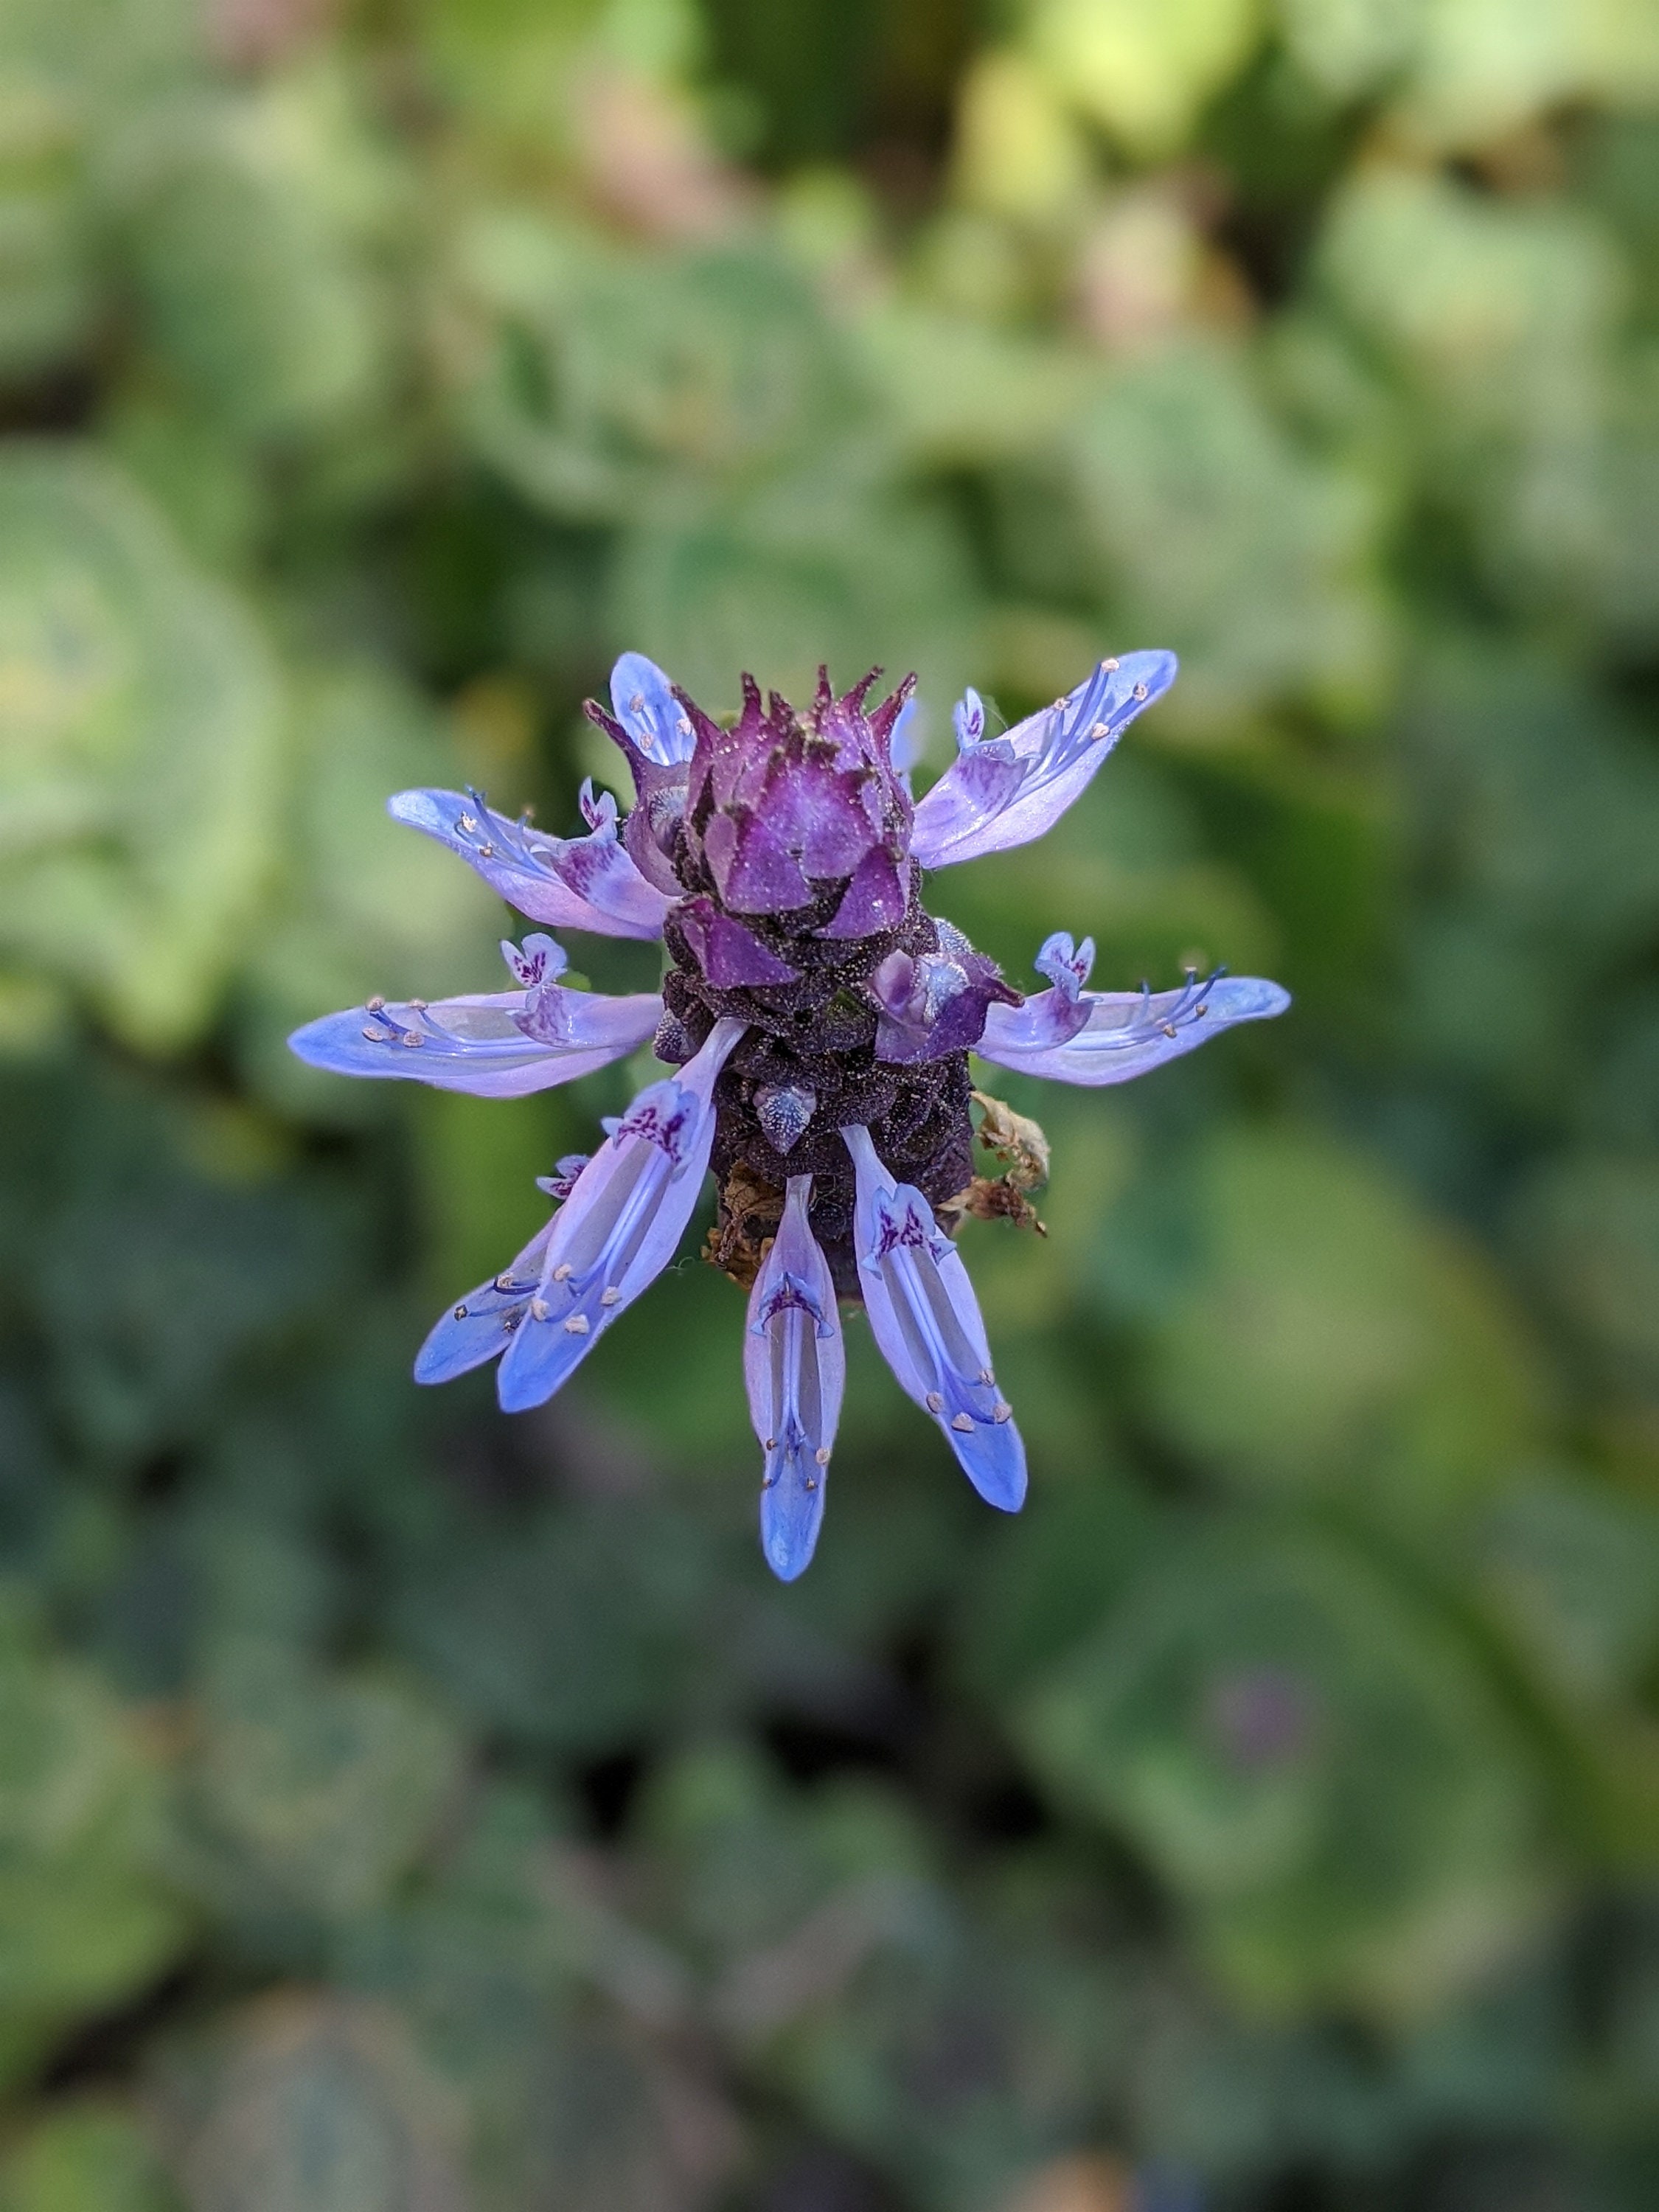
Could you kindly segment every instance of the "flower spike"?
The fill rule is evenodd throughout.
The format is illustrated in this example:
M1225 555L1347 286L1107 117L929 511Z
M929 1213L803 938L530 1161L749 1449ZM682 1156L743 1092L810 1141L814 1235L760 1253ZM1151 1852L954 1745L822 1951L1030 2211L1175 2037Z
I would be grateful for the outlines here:
M769 1565L781 1581L794 1581L810 1563L823 1518L825 1480L844 1389L845 1353L830 1265L810 1226L811 1176L790 1177L780 1231L768 1249L750 1295L744 1346L744 1374L753 1424L765 1455L761 1506L762 1544Z
M916 806L912 850L925 867L949 865L1019 845L1043 835L1085 787L1132 720L1170 687L1178 669L1174 653L1146 650L1103 661L1082 686L996 738L985 737L985 711L977 694L969 690L953 713L959 757Z
M556 927L641 939L657 939L670 899L644 879L617 833L616 800L609 792L594 795L590 780L580 795L588 835L567 840L548 836L490 808L478 793L428 789L404 791L387 801L392 817L430 836L466 860L503 899L530 918Z
M568 963L562 948L550 937L532 933L521 949L507 941L501 950L521 988L517 991L459 997L430 1004L418 1000L391 1004L376 996L364 1006L315 1019L289 1037L290 1048L307 1064L336 1073L419 1080L438 1088L494 1097L517 1097L574 1080L631 1053L651 1036L661 1018L662 1000L655 993L610 998L565 988L556 980Z
M643 1090L611 1130L606 1144L584 1166L555 1222L543 1259L538 1290L502 1362L497 1389L504 1410L523 1410L551 1397L616 1316L637 1297L672 1260L698 1200L715 1132L711 1096L716 1078L747 1026L739 1020L717 1021L702 1047L682 1069Z
M496 813L477 794L413 790L392 800L391 811L451 848L533 921L663 941L662 991L611 1000L568 987L563 948L540 931L502 945L514 988L489 995L367 1006L311 1023L290 1041L301 1058L340 1073L418 1079L481 1095L514 1096L570 1080L650 1041L666 1073L640 1092L593 1155L568 1154L538 1185L561 1207L504 1271L451 1307L420 1350L416 1379L438 1382L499 1356L498 1395L507 1411L539 1405L561 1386L611 1322L673 1258L712 1163L720 1189L707 1255L749 1291L744 1376L764 1463L760 1520L764 1558L785 1582L804 1572L817 1541L846 1372L837 1297L866 1304L878 1343L905 1391L934 1419L977 1492L1002 1510L1018 1510L1027 1483L1024 1445L994 1380L981 1317L963 1260L939 1223L975 1188L971 1056L1090 1087L1136 1077L1236 1023L1277 1015L1289 1000L1275 983L1217 975L1159 994L1091 993L1092 941L1051 934L1035 963L1044 988L1026 997L922 897L922 870L1017 845L1039 835L1085 787L1130 720L1174 679L1174 655L1145 652L1101 663L1069 696L1004 733L971 690L954 710L957 759L917 805L907 771L920 719L908 676L872 706L878 669L838 693L826 668L801 708L744 674L736 715L712 716L642 654L617 660L608 703L584 707L627 758L636 802L621 821L616 799L582 787L586 835L561 841Z
M974 1048L981 1057L1018 1072L1093 1088L1129 1080L1195 1048L1208 1038L1243 1022L1275 1018L1290 1006L1289 994L1263 978L1228 978L1220 970L1204 982L1191 970L1181 989L1161 993L1097 994L1081 989L1094 951L1091 940L1073 957L1070 937L1048 939L1038 957L1038 969L1053 977L1053 987L1016 1008L1000 1004L989 1006L982 1034Z
M853 1125L840 1131L854 1161L856 1178L854 1240L861 1285L877 1342L902 1389L936 1420L971 1483L987 1502L1006 1511L1018 1511L1025 1495L1026 1471L1023 1442L995 1383L983 1325L966 1268L954 1247L939 1229L927 1198L913 1186L897 1183L879 1159L866 1128Z

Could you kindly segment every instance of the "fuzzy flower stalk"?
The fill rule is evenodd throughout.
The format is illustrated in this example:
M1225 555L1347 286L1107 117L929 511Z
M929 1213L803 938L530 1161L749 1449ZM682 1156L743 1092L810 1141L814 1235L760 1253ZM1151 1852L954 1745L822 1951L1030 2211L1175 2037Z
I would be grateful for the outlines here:
M511 1097L574 1079L652 1042L669 1072L641 1091L592 1156L568 1158L542 1185L557 1205L550 1220L502 1272L447 1309L420 1351L416 1378L441 1382L494 1358L507 1411L543 1403L677 1253L711 1168L720 1192L710 1255L750 1292L743 1368L763 1465L760 1522L766 1559L785 1581L804 1571L817 1544L843 1387L842 1305L861 1306L896 1380L939 1430L978 1494L1007 1512L1024 1502L1025 1455L953 1234L988 1183L974 1173L969 1056L1073 1085L1103 1085L1133 1079L1237 1023L1279 1014L1289 999L1273 982L1218 975L1159 994L1090 991L1093 943L1051 934L1035 960L1047 988L1025 994L922 900L923 873L1038 838L1085 788L1131 720L1174 681L1175 656L1153 650L1103 660L1073 693L999 736L971 690L954 710L957 757L916 803L903 757L914 678L871 706L875 674L837 696L825 675L803 712L744 677L741 714L717 722L641 654L623 654L612 674L611 708L586 708L625 756L635 793L629 811L583 787L584 834L562 840L497 813L477 793L407 791L388 810L455 852L538 929L502 947L512 988L431 1003L381 1000L310 1023L290 1040L299 1057L323 1069ZM659 992L611 999L568 987L560 928L662 941L666 966Z

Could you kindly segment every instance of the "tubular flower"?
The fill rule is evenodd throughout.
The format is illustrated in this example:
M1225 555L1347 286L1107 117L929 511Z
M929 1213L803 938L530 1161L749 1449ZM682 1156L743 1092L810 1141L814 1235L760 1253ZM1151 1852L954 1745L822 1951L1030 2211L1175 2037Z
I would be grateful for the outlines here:
M998 737L971 690L955 710L958 758L916 804L906 774L913 678L872 708L874 674L838 697L825 676L803 713L744 678L742 711L729 726L711 719L642 655L624 654L612 673L611 708L586 708L625 755L635 792L629 811L583 787L586 834L561 840L495 812L477 793L404 792L388 811L451 848L532 922L664 942L662 991L608 1000L565 984L566 952L541 931L502 945L514 989L435 1002L382 1000L310 1023L290 1040L301 1058L334 1073L404 1078L505 1097L572 1080L653 1042L670 1073L641 1091L592 1156L565 1158L542 1184L557 1211L502 1273L460 1299L435 1325L416 1361L416 1380L436 1383L498 1357L501 1403L519 1411L550 1397L613 1321L674 1257L712 1166L720 1197L709 1255L750 1292L743 1366L763 1456L762 1539L768 1564L786 1581L805 1570L817 1539L846 1370L838 1301L860 1305L902 1388L932 1417L981 1497L1016 1511L1027 1481L1023 1443L998 1383L974 1291L951 1237L966 1212L1030 1212L974 1173L969 1057L1090 1087L1133 1078L1237 1023L1278 1015L1290 1002L1275 983L1219 975L1159 994L1089 992L1093 943L1051 935L1035 963L1048 987L1028 997L921 899L921 872L1039 837L1086 786L1128 723L1174 680L1174 655L1143 652L1103 662L1073 693Z

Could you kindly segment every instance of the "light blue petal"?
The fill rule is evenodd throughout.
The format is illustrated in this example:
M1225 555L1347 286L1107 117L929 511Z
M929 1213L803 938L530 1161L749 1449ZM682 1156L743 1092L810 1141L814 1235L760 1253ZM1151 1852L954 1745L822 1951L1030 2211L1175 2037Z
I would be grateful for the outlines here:
M653 1035L661 1015L661 1000L653 994L613 998L542 985L536 991L469 995L437 1002L370 1000L365 1006L325 1016L300 1029L289 1040L290 1048L309 1065L342 1075L411 1080L481 1097L517 1097L574 1080L633 1052ZM561 1015L558 1036L549 1031L551 1009Z
M1088 1087L1102 1087L1130 1080L1195 1048L1211 1037L1240 1023L1275 1018L1291 1005L1290 994L1266 979L1217 977L1201 983L1194 976L1181 989L1160 994L1082 994L1077 1006L1088 1010L1087 1024L1064 1042L1054 1042L1056 993L1040 994L1018 1008L992 1006L976 1051L981 1058L1019 1072Z
M689 760L695 747L695 733L689 715L673 695L671 681L662 670L641 653L624 653L615 664L610 682L614 715L645 755L664 767Z
M1069 695L993 740L975 737L976 695L969 694L957 711L958 757L917 805L911 851L925 867L950 865L1019 845L1042 836L1084 790L1131 721L1169 689L1177 672L1176 657L1168 651L1149 649L1105 660Z
M923 1193L897 1182L878 1158L866 1129L853 1126L841 1130L855 1164L854 1245L868 1317L879 1348L905 1392L934 1419L975 1490L988 1503L1006 1511L1018 1510L1025 1495L1026 1468L1024 1444L994 1379L982 1321L967 1271L951 1241L939 1231Z
M427 834L467 861L499 896L530 918L554 927L644 939L658 938L670 900L641 877L617 833L614 805L595 810L596 819L586 836L568 839L552 838L491 808L477 794L417 788L395 794L386 804L392 818Z
M553 1223L550 1219L502 1273L474 1289L441 1317L424 1342L415 1363L414 1379L423 1385L448 1382L503 1353L523 1322L537 1285Z

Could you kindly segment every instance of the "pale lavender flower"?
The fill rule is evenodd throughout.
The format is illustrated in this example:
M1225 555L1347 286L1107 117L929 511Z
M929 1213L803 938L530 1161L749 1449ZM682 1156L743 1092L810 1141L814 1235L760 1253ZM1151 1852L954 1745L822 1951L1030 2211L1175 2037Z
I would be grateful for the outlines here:
M910 682L871 708L872 677L837 697L824 678L802 713L744 678L742 713L730 727L712 720L643 655L623 654L612 674L611 711L588 706L629 761L635 802L623 818L611 794L580 793L586 834L562 840L497 813L477 793L405 792L389 811L453 848L519 910L542 924L665 942L662 992L610 1000L566 985L564 950L544 933L502 946L515 989L437 1002L380 1000L309 1024L291 1040L301 1058L337 1073L410 1078L482 1095L511 1097L573 1079L654 1041L672 1073L643 1089L591 1159L574 1155L541 1183L560 1208L504 1271L447 1311L420 1351L416 1379L438 1382L499 1357L498 1395L508 1411L538 1405L556 1390L608 1326L674 1257L712 1164L720 1190L713 1254L751 1292L743 1364L764 1465L761 1530L768 1563L786 1581L804 1571L817 1538L846 1366L837 1299L861 1304L900 1385L932 1417L981 1497L1017 1510L1026 1486L1024 1449L994 1373L976 1298L951 1235L974 1182L969 1054L1074 1084L1100 1086L1141 1073L1235 1023L1277 1015L1289 1001L1276 984L1219 976L1158 994L1088 992L1093 945L1053 935L1036 958L1048 988L1025 998L956 928L921 905L920 871L1006 848L1042 835L1087 784L1129 721L1174 680L1173 655L1144 652L1103 662L1073 694L999 737L971 690L954 711L958 758L918 804L908 784Z
M781 1580L794 1580L809 1564L823 1517L825 1480L844 1390L845 1356L834 1283L827 1260L810 1226L811 1176L790 1177L778 1233L767 1248L751 1292L744 1348L745 1380L755 1430L763 1447L762 1540L767 1559Z

